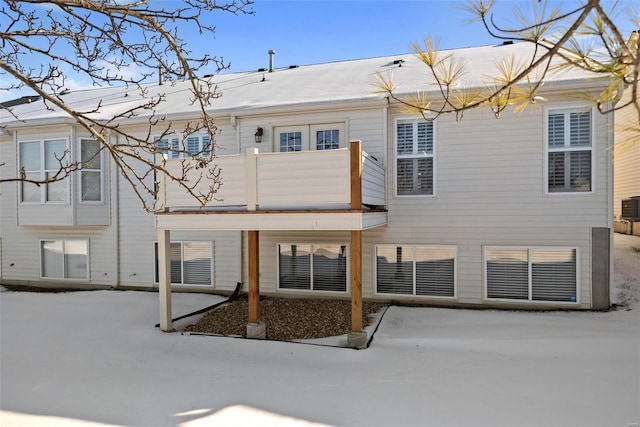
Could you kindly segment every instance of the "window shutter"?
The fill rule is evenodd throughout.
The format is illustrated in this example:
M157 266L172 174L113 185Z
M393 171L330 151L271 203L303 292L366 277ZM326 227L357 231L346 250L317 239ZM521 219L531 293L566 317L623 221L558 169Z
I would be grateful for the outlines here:
M182 264L181 247L181 243L170 243L170 259L171 281L172 284L182 284Z
M183 244L183 264L184 274L183 283L194 285L212 285L212 245L207 242L192 242Z
M551 148L564 147L565 143L565 115L562 113L557 113L553 114L548 114L548 146Z
M487 297L501 299L528 299L528 249L509 249L488 249L486 252L486 275Z
M453 248L421 247L416 247L416 295L440 296L453 297L455 289L455 261L454 263L455 252Z
M589 111L584 112L574 112L570 113L569 122L570 120L570 146L591 146L591 115Z
M397 125L397 154L409 154L413 153L413 123L403 123L399 122Z
M576 271L576 249L533 249L531 254L532 270L532 300L576 302L576 286L577 282Z
M568 154L570 154L570 172L571 176L570 181L570 188L585 191L591 191L591 151L573 151Z
M399 294L413 295L413 248L410 246L377 246L376 264L377 282L376 284L378 293Z
M433 122L419 122L417 129L417 138L418 146L417 148L418 152L432 154L433 152Z

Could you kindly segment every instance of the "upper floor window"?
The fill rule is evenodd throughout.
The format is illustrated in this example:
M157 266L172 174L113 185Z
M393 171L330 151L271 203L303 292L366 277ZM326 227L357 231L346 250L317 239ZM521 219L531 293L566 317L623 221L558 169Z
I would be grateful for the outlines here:
M547 122L547 189L548 193L571 192L591 192L593 183L592 162L593 147L592 111L579 109L558 109L547 111Z
M192 135L184 137L179 135L169 135L159 140L158 145L161 151L168 159L187 158L194 156L211 156L211 139L209 135Z
M70 157L68 147L68 141L64 139L44 140L19 142L19 168L25 172L27 180L42 181L53 178L59 173L60 169L68 165ZM39 185L27 182L21 183L21 202L28 203L64 203L69 201L69 187L68 180L63 179L45 184Z
M274 129L276 150L280 152L290 152L316 150L328 150L346 147L346 142L344 138L344 124L336 123L330 124L277 127Z
M426 120L398 120L396 124L396 194L400 196L409 195L434 195L434 123Z
M101 149L99 141L90 139L80 139L79 145L80 157L80 202L101 202L103 189Z

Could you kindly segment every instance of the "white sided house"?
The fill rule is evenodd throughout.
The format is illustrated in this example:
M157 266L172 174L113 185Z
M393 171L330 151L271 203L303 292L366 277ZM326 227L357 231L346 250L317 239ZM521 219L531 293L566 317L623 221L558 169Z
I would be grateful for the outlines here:
M612 152L618 115L601 115L579 95L598 91L608 84L607 79L568 69L551 77L542 88L543 103L519 113L507 108L498 120L486 109L469 110L459 123L452 114L429 121L406 113L395 103L374 91L374 74L392 71L400 93L410 94L429 85L426 69L412 54L213 76L222 94L211 107L219 128L217 159L224 181L217 198L203 209L178 188L158 177L164 209L154 215L145 212L106 154L65 181L38 188L30 184L5 183L0 187L1 277L2 283L47 286L161 288L162 329L171 329L170 290L229 292L241 281L250 294L249 323L260 326L257 294L320 297L352 298L354 331L358 333L360 299L461 307L605 309L609 306L614 194ZM62 112L50 111L37 101L13 107L23 122L2 111L1 178L14 177L20 167L37 176L46 176L55 153L67 149L78 160L99 148L86 132ZM459 49L452 52L467 65L466 84L481 86L500 58L530 56L527 43ZM126 88L107 88L68 93L68 101L79 107L99 99L110 111L127 108ZM176 122L196 114L188 100L187 82L166 87L168 99L156 113ZM208 135L191 140L196 148ZM136 126L135 122L122 122L122 126Z

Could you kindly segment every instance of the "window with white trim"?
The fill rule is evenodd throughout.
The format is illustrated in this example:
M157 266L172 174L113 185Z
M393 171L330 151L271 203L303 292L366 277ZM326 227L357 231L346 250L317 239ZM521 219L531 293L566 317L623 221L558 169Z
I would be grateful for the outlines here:
M397 120L396 125L396 192L397 196L416 195L434 195L434 123L430 121L413 119L411 120Z
M278 289L341 292L347 292L347 245L341 244L278 244L279 253L278 264Z
M160 151L167 159L190 158L194 156L205 157L211 156L211 139L209 135L193 135L187 136L173 135L169 135L160 139L156 138Z
M171 284L180 285L190 285L209 286L213 285L213 242L204 242L170 242L170 258ZM154 282L159 283L158 245L156 241L154 244L155 266Z
M547 189L548 193L588 192L592 191L593 174L592 169L592 111L580 109L552 109L547 112Z
M577 302L577 248L485 247L485 273L486 299L561 302Z
M84 280L88 279L88 273L89 257L88 252L89 244L89 240L40 240L41 270L41 277L55 279L73 279Z
M29 141L19 142L19 168L25 172L27 180L42 181L54 178L61 168L66 167L69 163L70 156L67 139L51 139L49 140ZM67 178L38 186L35 183L21 182L21 203L68 203L69 184Z
M102 167L102 153L99 141L91 139L80 139L79 143L80 159L80 202L101 202L103 190Z
M456 273L456 246L398 245L376 245L376 293L381 294L444 297L455 297Z
M293 152L315 150L331 150L346 147L344 137L344 123L330 123L326 124L285 126L274 128L275 142L275 150L281 152Z

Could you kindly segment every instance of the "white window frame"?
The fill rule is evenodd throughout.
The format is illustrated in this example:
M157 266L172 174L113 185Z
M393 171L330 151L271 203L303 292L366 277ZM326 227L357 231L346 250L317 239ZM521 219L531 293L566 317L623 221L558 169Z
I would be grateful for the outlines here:
M90 239L59 239L55 238L47 239L39 239L40 277L41 280L69 281L78 282L85 282L89 281L90 275ZM65 246L66 242L85 242L86 248L86 273L84 278L80 278L64 277L64 274L67 269L66 268ZM62 267L63 277L52 277L44 275L44 264L43 243L46 242L61 242L63 250L62 255Z
M173 244L180 244L181 281L182 282L171 282L172 286L190 287L211 288L215 287L215 241L178 240L170 242L170 246ZM184 248L185 244L209 244L211 249L210 254L210 284L196 284L184 283L185 272L184 265ZM158 254L158 242L154 240L152 253L154 264L154 283L159 285Z
M350 292L350 279L351 275L350 266L350 247L348 243L340 242L278 242L276 245L276 267L277 291L282 292L290 292L313 293L344 295ZM314 274L314 264L313 262L314 248L319 246L345 246L346 264L345 291L321 290L314 289L314 284L313 280ZM282 288L280 285L280 247L283 246L299 245L297 246L306 245L311 247L310 256L310 289L300 289Z
M328 122L326 123L301 124L291 125L278 125L273 127L272 132L274 136L273 147L274 152L285 153L280 150L280 133L287 132L301 132L301 147L300 151L317 151L317 142L316 137L318 131L325 131L338 130L339 134L339 148L347 148L346 122Z
M382 244L376 244L374 248L374 260L373 264L374 268L374 295L386 297L395 296L409 298L432 299L436 299L453 300L458 298L458 249L457 245L434 244L419 244L386 243ZM453 269L454 282L453 285L453 296L421 295L416 295L417 280L416 249L419 248L452 249L454 262ZM412 247L412 259L413 265L412 269L413 279L413 285L412 294L407 294L382 292L378 292L378 272L377 260L379 247L392 247L396 248L400 246Z
M511 303L542 304L547 305L551 304L560 305L580 305L580 270L580 249L576 246L514 246L492 245L487 245L483 247L483 296L486 301ZM536 250L575 250L576 262L576 268L575 301L565 301L533 300L533 281L532 258L532 253ZM528 299L489 298L488 293L488 279L487 256L488 251L493 249L502 250L527 250L528 267Z
M21 144L34 143L39 143L40 166L38 170L24 170L28 174L39 174L39 180L45 180L49 172L55 173L59 169L46 169L45 146L47 142L65 141L65 156L70 164L71 155L69 145L69 139L65 137L59 138L53 138L33 140L18 141L17 151L18 163L18 171L22 167L21 148ZM47 200L48 196L48 188L50 184L46 184L40 185L40 201L23 201L23 185L36 185L22 182L19 186L19 203L27 205L49 204L56 205L66 205L70 204L70 180L65 178L57 182L65 184L66 200L62 201L51 201Z
M571 105L567 106L546 107L544 110L544 133L543 186L543 194L552 196L581 195L585 195L594 194L596 190L595 174L596 162L596 152L595 148L596 144L597 128L596 124L597 112L593 107L582 105ZM558 152L587 151L588 149L591 153L591 174L590 191L584 191L574 190L568 191L549 191L549 153ZM569 140L568 136L571 128L567 126L569 113L586 112L590 112L591 124L590 133L591 145L588 147L572 147L568 146ZM565 146L551 149L549 146L549 114L560 113L565 114Z
M437 169L436 165L437 153L437 124L435 120L425 120L424 118L406 117L396 117L394 121L393 136L393 154L394 180L393 185L394 196L400 198L413 198L417 197L426 198L432 198L436 196L437 192ZM400 159L419 159L422 158L432 158L432 194L398 194L398 163ZM398 155L398 124L402 122L406 123L410 122L413 123L414 145L412 154ZM427 153L421 154L417 152L417 124L421 122L431 123L433 139L432 144L432 153Z
M189 138L198 138L198 150L196 153L202 150L205 143L202 139L209 138L208 143L212 143L213 138L209 135L205 133L196 133L191 135L177 134L169 134L162 137L158 136L154 136L154 141L158 144L161 142L166 143L168 148L170 144L172 150L183 150L191 152L188 149ZM196 154L188 155L186 153L175 151L171 151L160 148L159 152L161 153L166 160L179 159L187 159L191 158ZM211 151L205 152L209 154L202 153L201 157L211 157L213 150L211 147Z
M102 149L97 155L100 163L100 168L85 168L82 159L82 145L83 141L97 141L97 140L90 138L83 137L78 139L78 143L77 148L79 168L78 189L78 202L82 204L95 205L104 203L105 197L104 193L105 189L104 180L104 158ZM83 194L83 188L82 177L83 171L93 173L98 172L100 177L100 200L83 200L82 196Z

